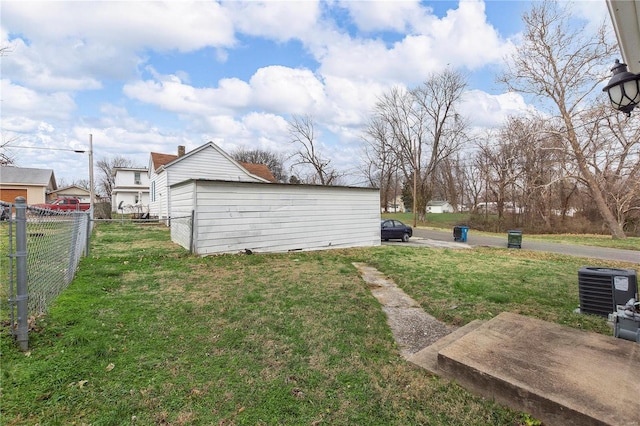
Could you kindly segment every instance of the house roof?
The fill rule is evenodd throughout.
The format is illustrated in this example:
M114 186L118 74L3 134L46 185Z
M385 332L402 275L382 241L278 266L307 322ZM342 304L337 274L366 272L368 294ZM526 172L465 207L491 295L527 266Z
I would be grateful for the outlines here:
M166 154L151 152L151 160L153 169L156 170L162 166L166 165L177 159L179 157L176 155Z
M72 189L87 193L87 195L90 191L88 189L75 185L72 185L61 188L57 188L56 192L61 192Z
M244 163L238 162L214 143L210 141L181 156L169 154L164 154L152 152L151 155L151 166L155 171L159 171L159 169L167 167L176 162L193 155L209 147L214 149L229 160L231 162L235 164L249 174L260 179L270 182L276 182L276 179L266 165L262 164Z
M628 65L628 69L634 73L640 73L640 1L618 0L606 0L610 15L622 55L622 59Z
M277 181L270 170L266 165L262 164L248 163L240 162L239 164L252 174L267 180L272 183Z
M57 185L55 180L55 176L53 170L47 169L23 168L19 167L0 166L0 183L5 184L16 184L31 185L49 187L52 189L57 189Z
M432 200L427 203L427 206L444 206L448 204L450 204L446 201L436 200Z

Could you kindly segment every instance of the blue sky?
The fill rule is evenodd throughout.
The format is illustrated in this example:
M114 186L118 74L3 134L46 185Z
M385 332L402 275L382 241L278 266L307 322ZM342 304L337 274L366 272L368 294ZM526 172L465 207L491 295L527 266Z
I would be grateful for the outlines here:
M88 177L87 158L67 150L88 149L89 134L93 134L94 160L121 155L146 168L150 152L175 153L179 144L190 150L212 139L228 152L239 148L268 150L287 154L293 151L287 132L287 119L293 114L311 114L319 127L319 147L340 171L356 172L360 158L362 129L378 96L396 84L414 88L430 74L450 66L468 75L469 85L461 111L476 128L497 127L508 114L524 113L532 108L528 100L495 84L495 75L503 65L503 57L518 45L522 13L531 7L530 1L312 1L192 2L27 1L2 0L1 7L1 45L9 48L1 60L2 149L22 167L49 168L67 182ZM574 2L575 16L585 19L585 31L604 20L610 26L604 0L593 0ZM346 182L356 184L361 180L353 173ZM43 149L19 148L32 145Z

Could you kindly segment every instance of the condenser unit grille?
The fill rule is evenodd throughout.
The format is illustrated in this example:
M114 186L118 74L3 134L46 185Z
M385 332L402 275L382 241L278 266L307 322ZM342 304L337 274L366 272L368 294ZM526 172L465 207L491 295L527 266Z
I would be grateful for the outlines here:
M636 297L637 289L637 281L636 272L632 270L612 269L606 268L584 267L579 270L578 276L579 286L580 310L581 313L593 314L605 317L616 311L616 305L623 305L630 299Z

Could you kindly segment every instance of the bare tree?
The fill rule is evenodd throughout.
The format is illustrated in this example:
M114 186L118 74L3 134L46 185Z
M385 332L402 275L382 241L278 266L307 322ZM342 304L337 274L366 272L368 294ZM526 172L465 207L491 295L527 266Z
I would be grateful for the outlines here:
M640 210L640 120L627 119L623 114L607 114L610 110L610 106L603 101L592 108L584 117L585 123L579 131L582 137L585 156L600 189L605 197L609 208L618 223L622 228L631 214Z
M10 148L10 144L17 141L20 137L15 136L5 139L4 134L2 138L3 140L1 145L0 143L0 166L10 166L16 164L16 155L11 152Z
M394 212L397 208L396 203L396 199L401 190L401 185L398 178L398 158L394 149L393 142L393 138L389 128L384 121L375 116L369 121L362 138L364 143L361 170L368 182L370 186L380 188L380 205L383 211L387 212L390 205L394 204Z
M581 177L589 189L595 205L608 228L613 238L626 238L623 228L608 204L606 195L598 180L597 171L589 165L588 154L585 150L586 141L579 131L581 125L585 125L583 109L585 103L591 102L601 81L605 78L602 68L602 64L609 62L615 51L615 46L610 44L603 24L596 34L586 34L583 28L571 27L569 4L547 0L535 6L523 16L525 27L523 42L514 53L507 58L507 70L498 79L510 90L530 94L552 106L564 128L558 135L562 137L566 151L571 153Z
M394 150L405 179L405 184L412 179L413 196L414 226L417 218L424 219L426 215L426 204L432 198L436 167L455 152L466 139L465 132L466 124L456 112L456 107L466 86L466 79L457 72L448 69L442 72L433 74L420 86L411 90L395 87L379 98L374 114L390 129Z
M315 123L312 117L308 115L303 116L293 115L288 122L288 127L290 138L290 142L297 146L297 150L293 155L294 162L293 167L298 166L310 166L314 172L305 180L309 183L324 185L336 185L342 176L331 164L331 160L323 156L318 149L319 142L316 138L315 131Z
M115 178L114 169L120 167L135 167L134 162L133 161L122 156L116 156L112 157L104 157L97 161L96 165L99 171L96 184L99 193L110 200L115 183Z
M288 181L289 178L285 170L285 160L284 155L265 150L257 149L247 150L243 148L239 148L230 154L236 161L248 163L261 164L266 165L278 182L284 183Z

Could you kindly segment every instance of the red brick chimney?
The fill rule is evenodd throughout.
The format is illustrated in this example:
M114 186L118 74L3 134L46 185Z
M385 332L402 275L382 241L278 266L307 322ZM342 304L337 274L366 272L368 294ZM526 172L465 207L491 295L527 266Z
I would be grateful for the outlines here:
M179 147L178 145L178 157L181 157L185 155L185 147L184 145L180 145Z

